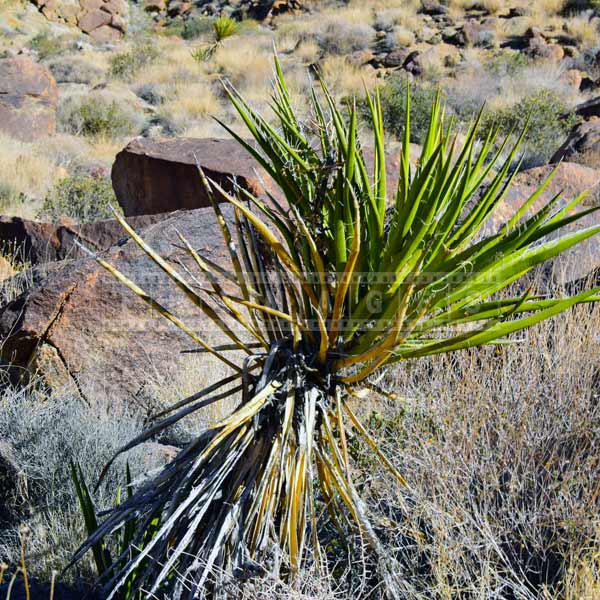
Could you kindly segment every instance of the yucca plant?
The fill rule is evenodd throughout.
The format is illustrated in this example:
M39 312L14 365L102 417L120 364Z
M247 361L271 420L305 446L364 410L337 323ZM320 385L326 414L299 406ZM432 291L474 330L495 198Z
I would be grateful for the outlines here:
M599 232L599 226L556 237L556 231L596 209L572 212L584 195L561 207L558 195L532 215L531 211L553 174L495 234L482 230L510 187L518 145L507 152L505 143L495 152L496 131L478 141L478 119L470 128L460 147L445 119L439 98L433 104L428 133L416 166L410 164L410 110L406 110L400 172L389 201L383 119L378 94L367 96L374 139L372 165L359 142L356 108L340 109L322 82L312 91L312 120L305 124L298 119L278 61L272 107L278 122L276 128L254 111L234 89L226 85L228 96L255 142L251 144L223 125L272 177L282 194L263 201L242 190L234 198L201 173L231 258L232 272L221 269L180 236L190 264L179 270L164 260L117 215L128 234L186 296L222 331L227 343L216 347L102 258L96 260L138 296L230 368L233 374L162 412L159 421L121 450L129 449L211 403L238 394L237 409L193 440L157 477L144 484L109 515L77 553L76 560L106 536L135 523L131 538L137 552L124 551L106 570L101 581L108 599L117 597L123 587L179 599L217 595L227 577L247 578L268 569L293 579L309 556L324 558L317 527L326 518L348 539L359 534L372 549L390 597L400 597L403 581L378 537L375 518L353 483L348 435L358 436L397 480L408 487L392 457L385 456L360 420L358 408L365 394L395 396L379 388L371 377L386 365L495 342L579 303L597 300L598 287L569 298L539 298L528 292L513 298L502 292L537 265ZM160 523L149 542L147 532L159 516ZM232 349L246 357L238 362L226 353ZM233 208L225 210L216 200L217 195Z
M236 34L239 29L239 23L234 19L227 16L221 16L214 21L213 26L213 30L215 39L212 43L205 47L196 49L191 52L192 57L198 62L206 61L210 59L218 48L222 45L224 40Z

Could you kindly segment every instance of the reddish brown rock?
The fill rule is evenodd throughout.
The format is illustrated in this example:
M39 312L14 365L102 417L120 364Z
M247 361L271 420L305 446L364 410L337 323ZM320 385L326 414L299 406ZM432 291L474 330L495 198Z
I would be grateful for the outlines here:
M82 11L87 12L99 9L104 5L104 0L80 0L80 6Z
M28 57L19 56L14 58L0 59L0 130L18 139L25 141L32 141L43 136L53 134L56 128L57 87L54 79L49 71L44 67L34 62Z
M596 165L600 168L600 118L594 117L589 120L575 126L570 133L567 139L551 158L549 162L554 163L564 160L573 160L579 157L585 157L586 163Z
M497 19L490 18L480 23L476 21L472 20L467 21L463 27L461 35L459 36L464 45L473 46L485 46L483 47L493 46L496 41L496 35Z
M119 223L115 220L105 220L89 224L79 225L69 219L65 219L58 224L43 223L15 217L6 217L0 216L0 247L18 248L17 259L26 261L32 265L81 256L81 251L74 242L77 239L95 251L106 250L127 237ZM127 219L135 230L147 226L161 220L165 215L149 215Z
M593 117L600 117L600 95L593 98L577 105L574 109L575 114L584 118L585 119L589 119ZM570 71L566 72L569 73Z
M112 169L112 182L118 202L126 215L140 215L162 213L178 210L186 210L211 206L210 202L198 173L196 160L208 177L215 181L228 192L234 192L235 184L257 196L263 195L267 191L282 200L280 192L272 180L257 162L240 144L233 140L181 138L136 138L118 154ZM399 154L389 155L387 162L389 190L391 196L399 173ZM372 149L366 147L364 151L367 167L372 171L374 156Z
M563 78L574 88L579 90L583 81L583 75L581 71L577 69L570 69L565 72Z
M121 22L117 21L115 26L114 16L111 20L110 25L104 25L95 29L89 33L90 37L99 42L114 41L121 39L123 31Z
M87 12L79 19L78 24L79 28L85 33L89 33L103 26L110 24L112 18L111 14L99 9L94 9L94 10Z
M196 164L196 160L208 176L230 193L234 190L233 179L240 186L259 196L265 191L260 180L271 181L255 160L235 140L181 138L173 139L137 138L118 154L112 169L112 181L116 196L126 215L136 215L162 213L182 209L191 209L210 206L210 203L200 179Z
M163 377L175 376L182 357L182 349L197 347L195 343L141 301L91 258L80 258L65 263L50 273L27 293L0 310L0 337L3 341L1 350L3 359L20 368L35 364L40 349L50 346L83 397L90 402L110 402L117 408L127 405L146 410L148 406L147 386L150 373L160 373ZM187 256L180 248L178 232L182 233L196 249L225 268L230 264L212 208L192 211L182 211L142 230L143 238L173 264ZM222 339L219 330L209 321L170 283L168 279L130 240L103 253L104 258L119 268L186 322L199 334L212 341ZM231 218L231 209L227 205L223 209L227 218ZM206 374L199 374L199 387L204 380Z
M564 50L560 45L547 43L542 37L534 37L529 41L528 54L534 58L550 62L559 62L564 58L565 54Z

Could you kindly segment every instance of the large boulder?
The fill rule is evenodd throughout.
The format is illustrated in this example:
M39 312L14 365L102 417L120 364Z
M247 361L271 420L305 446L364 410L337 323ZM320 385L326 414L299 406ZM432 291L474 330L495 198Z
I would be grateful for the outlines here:
M53 134L56 129L57 89L56 83L50 72L43 66L24 56L18 56L13 58L0 59L0 130L22 141L31 141L46 135Z
M556 209L566 206L572 200L589 189L589 195L571 212L578 212L598 203L598 194L600 183L600 171L578 164L565 162L558 165L548 165L525 170L518 174L504 199L495 212L489 225L490 230L498 231L543 183L556 167L557 171L552 181L531 208L529 214L538 210L556 195L560 193L562 197ZM535 276L542 292L556 285L567 285L581 280L600 269L600 236L597 235L572 248L552 261L536 270ZM562 229L558 235L600 224L600 217L597 212L586 216Z
M593 117L600 117L600 95L593 98L577 105L573 110L575 114L585 119L589 119Z
M588 162L595 160L600 168L600 118L594 117L587 121L583 122L575 126L571 131L566 140L550 159L550 163L556 163L562 160L572 160L580 156L586 156Z
M82 256L82 252L75 240L82 242L94 251L106 250L115 245L122 239L127 237L120 224L115 220L104 220L88 224L78 224L66 218L55 224L33 221L16 217L0 216L0 250L5 249L14 253L16 259L33 265ZM135 230L161 220L164 215L147 215L127 219Z
M15 375L22 373L24 368L37 369L44 378L48 375L53 387L69 386L89 402L111 402L116 409L127 406L147 410L150 396L149 387L153 373L162 377L175 376L183 360L191 355L181 356L182 349L197 347L195 343L172 324L152 310L91 258L80 258L64 263L26 293L0 310L0 332L2 359L15 367ZM180 260L190 262L182 248L177 233L183 234L195 248L224 268L229 268L228 255L212 208L175 213L155 224L141 229L143 237L163 256L173 264ZM221 332L189 302L130 239L103 254L105 259L127 274L151 295L185 321L194 331L212 341L223 338ZM203 372L189 374L201 387L210 373L207 366ZM223 206L224 213L232 219L231 207Z
M182 138L136 138L118 153L112 169L112 181L117 199L126 215L143 215L161 213L184 209L192 209L210 206L210 202L199 176L196 164L200 164L206 175L229 192L234 191L235 183L256 195L264 194L263 182L270 180L255 160L234 140Z
M210 202L200 178L197 165L201 166L207 177L215 181L227 192L232 193L238 186L259 197L267 191L284 203L280 192L272 180L254 158L237 141L221 139L169 138L139 138L133 139L118 155L112 168L112 183L118 201L125 215L148 215L173 211L209 207ZM386 161L389 199L393 199L400 167L399 152L389 154ZM364 151L366 165L372 175L375 152L367 146ZM417 158L420 147L411 144L411 158ZM216 200L222 200L217 193Z

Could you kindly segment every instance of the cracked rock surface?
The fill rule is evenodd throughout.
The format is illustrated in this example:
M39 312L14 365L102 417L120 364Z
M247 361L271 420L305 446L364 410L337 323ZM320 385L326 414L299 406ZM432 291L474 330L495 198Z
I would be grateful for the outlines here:
M194 343L164 318L153 311L91 258L83 257L64 262L26 293L0 310L0 339L4 340L2 347L2 359L14 365L14 377L21 376L24 368L41 370L41 374L52 387L75 386L79 395L90 404L108 401L111 406L147 409L147 397L144 392L149 376L158 364L162 376L175 371L182 358L181 350L197 347ZM145 240L179 270L178 260L186 261L187 257L180 247L177 231L209 259L228 269L229 259L212 208L173 213L155 224L139 228ZM220 340L221 332L189 302L169 281L166 275L144 255L134 242L129 240L102 253L102 257L119 269L209 341ZM225 214L230 214L230 207L223 207Z

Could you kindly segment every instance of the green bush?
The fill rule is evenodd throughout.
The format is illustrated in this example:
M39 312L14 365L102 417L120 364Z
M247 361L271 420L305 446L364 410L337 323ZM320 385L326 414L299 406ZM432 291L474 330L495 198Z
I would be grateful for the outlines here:
M60 54L64 49L62 38L48 35L48 33L41 33L32 38L29 44L30 48L36 51L40 59L43 59Z
M118 53L111 57L110 62L110 74L114 77L122 79L129 79L135 75L141 68L157 59L159 55L159 53L155 46L149 43L145 43L134 46L130 51Z
M525 97L515 104L499 110L486 112L483 118L482 131L488 130L494 126L498 126L500 134L498 143L513 130L519 132L529 119L529 127L524 146L524 166L529 167L544 164L558 148L568 133L577 121L577 117L569 112L569 107L557 93L549 90L543 90Z
M71 97L59 106L58 116L59 127L62 131L73 135L118 137L131 135L140 130L142 118L123 102L116 101L117 99L101 96Z
M184 23L183 28L180 34L183 39L188 40L195 39L212 31L213 29L214 19L207 17L196 17L188 20Z
M402 136L406 109L406 102L408 79L396 76L389 79L381 91L381 100L385 126L387 131L399 138ZM411 137L415 143L421 143L425 138L429 124L431 109L436 97L437 88L431 85L423 84L410 84L411 100ZM369 108L363 104L363 111L366 117Z
M50 191L44 201L43 205L38 214L38 218L55 222L65 215L82 223L88 223L114 216L109 205L115 205L116 201L110 180L105 177L93 176L76 176L68 177L58 182Z

